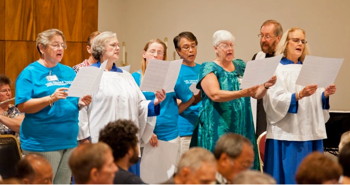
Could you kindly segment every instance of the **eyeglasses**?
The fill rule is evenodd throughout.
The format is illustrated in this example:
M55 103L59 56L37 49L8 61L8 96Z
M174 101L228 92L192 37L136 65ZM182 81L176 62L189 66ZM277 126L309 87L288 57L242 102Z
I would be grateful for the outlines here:
M294 42L299 44L299 43L303 44L307 44L307 41L303 39L295 38L291 38L288 40L292 40Z
M264 35L265 34L258 34L257 36L261 39L266 38L264 39L269 40L275 37L276 36L272 36L268 34Z
M61 46L64 50L65 49L67 48L66 44L62 43L53 43L48 45L50 46L54 49L59 49Z
M158 51L153 49L148 51L147 52L153 55L156 54L159 56L164 56L164 51L158 50Z
M196 49L197 47L198 46L194 44L192 45L185 45L182 47L180 48L183 50L187 51L191 49Z
M234 47L233 43L228 44L226 43L222 43L217 46L225 50L229 49L233 49Z

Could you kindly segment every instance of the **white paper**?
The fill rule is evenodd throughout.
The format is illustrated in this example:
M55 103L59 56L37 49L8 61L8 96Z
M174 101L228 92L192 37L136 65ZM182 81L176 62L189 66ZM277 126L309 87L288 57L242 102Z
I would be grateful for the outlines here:
M324 88L334 83L340 69L343 63L344 59L340 58L327 58L307 55L304 60L302 68L297 79L296 84L304 86L315 84L317 84L319 88L320 87L324 87Z
M127 66L123 66L119 67L119 68L124 70L128 72L130 72L130 67L132 66L128 65Z
M182 62L182 58L181 60L168 61L156 60L151 60L148 64L146 69L145 74L142 80L140 88L142 91L146 91L153 92L163 89L167 92L173 92L174 90L175 84L177 80L181 66Z
M140 168L141 179L145 182L154 184L155 183L160 183L164 182L170 178L175 173L177 156L178 154L179 144L175 143L166 142L164 141L158 140L158 147L153 147L149 144L145 145L141 161Z
M101 64L100 68L92 67L84 67L80 68L80 69L71 85L68 90L68 96L73 97L82 97L88 95L92 95L97 93L101 79L103 72L106 67L107 63L107 61L106 61Z
M193 83L195 84L191 84L189 88L191 91L191 93L192 91L194 95L198 94L200 90L196 88L197 83Z
M242 90L243 89L248 88L265 83L267 81L273 76L280 61L282 57L281 55L273 57L262 59L255 60L247 62L244 74L241 85Z

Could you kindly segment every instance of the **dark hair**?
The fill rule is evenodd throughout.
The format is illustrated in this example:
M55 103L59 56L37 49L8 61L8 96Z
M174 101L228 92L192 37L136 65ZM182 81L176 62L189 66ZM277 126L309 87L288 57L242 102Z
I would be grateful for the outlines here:
M175 48L175 49L180 50L179 41L180 43L181 38L185 38L191 41L195 41L196 45L198 45L198 43L197 39L193 33L192 32L184 31L186 32L182 32L178 34L178 35L174 37L173 41Z
M343 175L349 177L350 177L350 143L346 143L348 144L345 144L342 148L338 157L339 164L342 166L343 170Z
M273 24L275 28L274 32L275 36L282 36L283 32L283 29L280 23L275 20L266 20L261 26L261 28L266 25Z
M0 86L5 85L11 85L11 80L5 75L1 74L0 77Z
M137 136L138 130L137 126L130 120L116 120L118 121L109 122L100 132L99 137L99 141L101 141L107 144L112 148L114 160L117 161L122 158L127 154L129 149L137 146L138 140Z
M219 159L222 154L225 153L230 157L234 159L238 157L242 152L244 143L250 146L252 146L251 142L248 139L241 135L232 133L227 133L220 137L216 144L215 148L214 153L216 159Z
M338 180L342 173L342 170L339 164L326 156L323 154L319 152L312 152L312 153L305 157L301 163L300 164L296 173L296 182L299 184L321 184L327 181L332 180Z

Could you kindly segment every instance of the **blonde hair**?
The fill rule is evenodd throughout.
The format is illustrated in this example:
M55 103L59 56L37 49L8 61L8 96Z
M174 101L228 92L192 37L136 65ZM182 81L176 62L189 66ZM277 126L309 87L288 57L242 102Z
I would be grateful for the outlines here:
M52 38L57 35L62 37L64 44L66 47L66 42L65 37L62 31L61 31L57 29L48 29L38 34L36 40L36 46L38 51L41 57L42 55L42 54L40 50L39 45L41 45L45 48L46 48ZM65 47L64 49L66 49Z
M306 35L306 34L304 30L300 28L296 27L294 27L289 29L283 34L283 35L280 41L276 47L276 50L275 55L279 55L281 54L285 57L287 57L287 45L290 38L289 39L289 34L298 30L302 31L305 37ZM306 43L302 54L298 59L299 61L303 62L305 58L306 55L310 54L310 52L309 48L307 44Z
M144 47L144 52L148 52L147 51L149 47L152 43L158 43L162 45L164 49L163 60L166 60L167 58L167 47L166 45L162 40L158 39L153 39L149 41L148 41ZM141 76L143 76L146 70L147 64L146 65L146 60L143 56L141 62Z

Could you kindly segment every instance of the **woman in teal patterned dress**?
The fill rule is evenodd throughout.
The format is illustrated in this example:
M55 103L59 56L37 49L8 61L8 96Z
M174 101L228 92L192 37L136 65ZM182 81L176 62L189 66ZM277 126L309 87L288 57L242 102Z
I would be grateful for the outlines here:
M202 108L199 114L199 122L194 132L194 136L191 142L191 146L199 146L207 149L213 151L217 140L224 134L230 132L242 135L249 139L253 143L255 154L254 169L259 169L259 165L255 133L250 104L250 97L258 98L262 98L270 86L274 85L277 78L273 77L264 84L245 89L240 89L240 79L242 78L245 68L245 62L239 59L233 60L234 56L234 38L232 34L225 30L219 30L214 33L213 38L213 44L217 58L211 62L206 62L202 64L201 70L199 76L199 82L196 87L201 90L202 96Z

